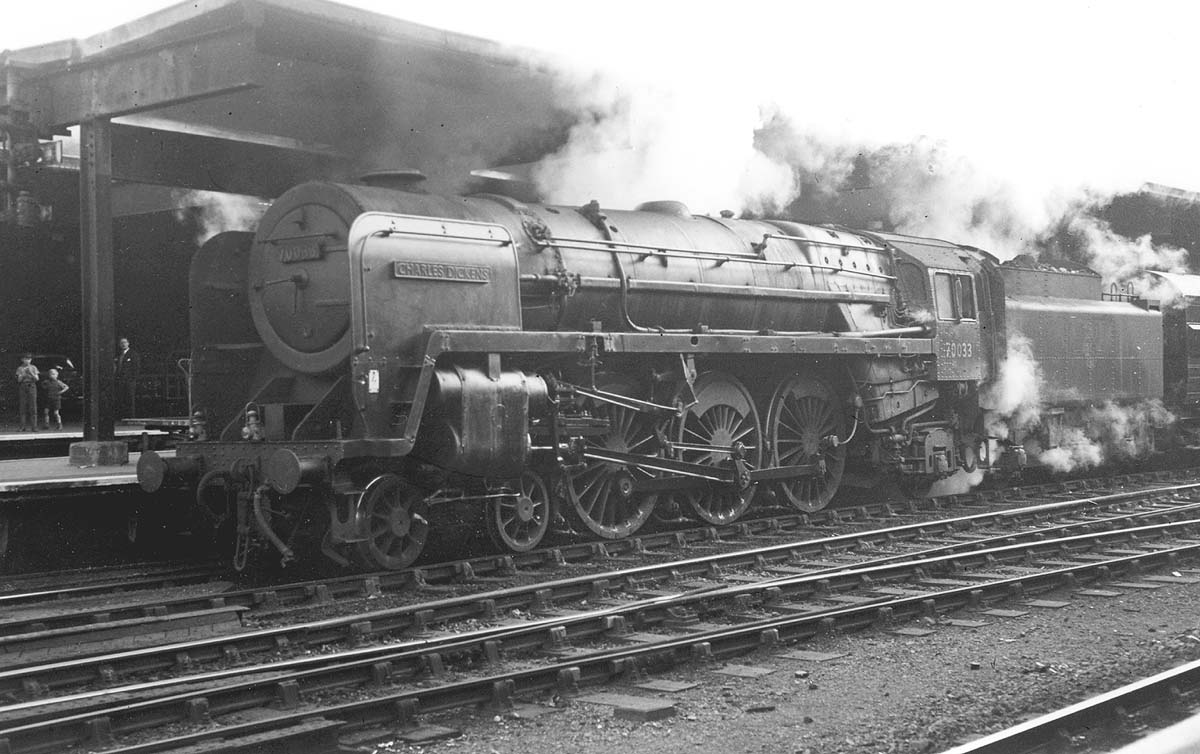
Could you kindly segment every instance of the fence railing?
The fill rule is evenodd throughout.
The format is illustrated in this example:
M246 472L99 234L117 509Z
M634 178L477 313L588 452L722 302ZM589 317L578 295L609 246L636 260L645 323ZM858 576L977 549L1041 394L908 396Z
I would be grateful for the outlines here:
M175 373L145 374L138 376L135 385L135 404L133 413L138 417L187 416L189 407L187 376L180 372Z

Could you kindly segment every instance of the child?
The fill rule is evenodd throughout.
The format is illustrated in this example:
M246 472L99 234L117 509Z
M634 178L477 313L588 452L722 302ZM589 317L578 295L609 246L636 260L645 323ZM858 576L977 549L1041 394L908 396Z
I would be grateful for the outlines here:
M16 370L16 379L18 384L19 400L20 431L37 431L37 384L40 376L37 367L32 364L32 354L26 353L20 357L21 364Z
M44 384L44 388L48 405L44 410L45 427L49 430L51 417L55 420L56 429L63 430L60 411L61 407L61 396L70 388L58 379L59 370L51 367L48 371L48 377Z

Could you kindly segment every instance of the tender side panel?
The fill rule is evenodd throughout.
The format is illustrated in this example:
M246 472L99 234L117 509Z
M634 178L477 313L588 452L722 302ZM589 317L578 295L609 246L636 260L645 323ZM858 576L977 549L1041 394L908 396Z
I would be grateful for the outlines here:
M1043 401L1054 404L1085 402L1100 403L1111 400L1135 401L1163 397L1163 345L1161 316L1127 303L1044 297L1010 297L1006 305L1010 339L1018 335L1027 339L1043 377Z

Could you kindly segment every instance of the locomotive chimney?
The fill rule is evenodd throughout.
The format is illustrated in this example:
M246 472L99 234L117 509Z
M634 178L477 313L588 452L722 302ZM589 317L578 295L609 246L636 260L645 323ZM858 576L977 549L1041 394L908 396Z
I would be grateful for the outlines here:
M403 169L391 169L371 171L360 176L360 180L368 186L415 192L422 192L418 185L427 178L420 170L408 168Z

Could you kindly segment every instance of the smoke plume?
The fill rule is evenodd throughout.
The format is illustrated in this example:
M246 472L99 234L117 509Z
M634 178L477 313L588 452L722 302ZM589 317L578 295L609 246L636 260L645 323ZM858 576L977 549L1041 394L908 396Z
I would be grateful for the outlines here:
M981 396L981 406L988 412L985 424L990 438L1022 444L1030 460L1035 460L1057 472L1066 472L1097 467L1109 461L1142 457L1152 449L1154 430L1171 424L1176 417L1156 399L1124 406L1110 401L1098 406L1070 408L1060 415L1048 415L1044 403L1046 392L1041 371L1028 338L1016 332L1010 334L1006 356L1000 367L998 377Z
M580 205L596 197L604 206L630 208L646 200L679 199L699 213L715 214L724 209L759 212L785 206L796 194L794 166L772 158L755 146L755 135L765 122L759 104L729 95L720 118L712 117L710 100L689 91L649 84L624 89L599 75L568 89L581 116L562 148L540 162L533 177L551 202Z
M540 162L534 174L547 200L574 205L596 198L606 207L629 207L651 199L679 199L701 214L727 209L753 215L769 214L933 237L982 248L1003 261L1024 253L1037 257L1067 228L1082 248L1077 261L1096 264L1106 284L1133 282L1139 268L1174 269L1187 264L1180 250L1155 247L1150 237L1127 241L1094 217L1114 195L1134 191L1161 172L1161 162L1149 160L1141 166L1106 162L1096 155L1111 152L1111 142L1097 137L1091 125L1073 133L1063 121L1039 119L1037 127L1006 109L981 108L978 118L963 119L962 108L951 117L929 120L917 104L886 109L895 92L880 93L865 103L823 81L806 81L803 91L769 74L766 44L753 59L756 71L713 68L717 64L702 60L684 73L670 55L652 65L583 69L562 64L563 105L578 117L565 145ZM945 96L956 101L964 91Z
M1038 460L1055 471L1063 473L1100 466L1111 461L1135 459L1143 456L1153 449L1153 435L1156 429L1166 426L1175 420L1175 416L1156 399L1132 405L1120 405L1110 402L1085 410L1080 427L1066 427L1049 432L1054 446L1039 453Z
M1037 423L1041 416L1042 402L1042 374L1033 352L1032 345L1028 338L1017 332L1009 332L1006 356L998 369L998 377L981 395L980 405L989 412L988 434L992 437L1007 438L1011 431L1027 429Z
M1154 244L1149 233L1131 241L1115 233L1107 223L1087 215L1078 215L1070 220L1069 230L1083 240L1089 266L1100 275L1105 283L1130 286L1136 290L1144 290L1153 286L1156 279L1146 274L1146 270L1153 270L1180 273L1188 273L1188 251L1170 246Z
M216 234L227 231L254 231L259 221L270 205L268 200L245 195L195 190L177 190L173 196L176 206L176 219L181 222L192 221L196 226L196 245L200 245Z
M950 476L935 482L929 490L928 496L935 497L956 494L964 494L969 492L984 481L985 472L981 469L970 472L960 469Z

